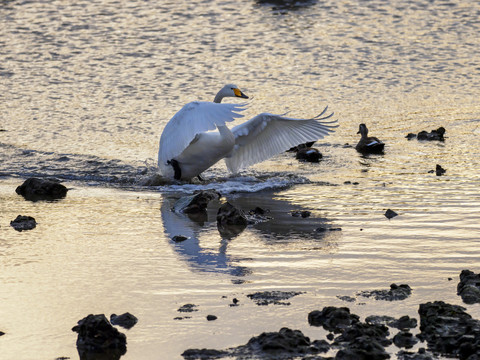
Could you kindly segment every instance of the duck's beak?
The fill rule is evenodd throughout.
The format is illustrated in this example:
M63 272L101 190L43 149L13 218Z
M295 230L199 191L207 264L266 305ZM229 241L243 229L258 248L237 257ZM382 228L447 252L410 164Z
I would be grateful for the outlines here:
M360 130L356 133L359 134L361 133Z
M249 97L247 96L237 88L233 89L235 96L238 97L248 99Z

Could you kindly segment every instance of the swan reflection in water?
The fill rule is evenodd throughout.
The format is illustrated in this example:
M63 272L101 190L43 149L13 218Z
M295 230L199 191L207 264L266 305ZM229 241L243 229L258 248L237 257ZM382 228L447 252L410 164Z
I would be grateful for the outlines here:
M239 277L247 275L253 272L248 267L237 265L242 261L247 260L243 257L228 255L227 249L230 242L238 236L251 236L255 238L259 238L268 246L291 245L307 250L321 250L325 252L331 252L336 246L337 239L341 236L341 232L327 230L338 230L327 219L315 217L305 218L292 216L292 212L305 210L286 201L274 199L275 193L269 193L237 195L228 200L246 213L258 207L268 210L260 221L254 222L246 227L234 228L227 232L222 229L217 228L216 215L221 203L216 200L211 201L206 211L195 215L179 213L172 210L174 203L180 197L168 196L164 197L161 208L161 214L165 233L174 249L187 263L193 271L223 273ZM187 239L176 241L172 239L177 235ZM216 244L211 246L213 240Z

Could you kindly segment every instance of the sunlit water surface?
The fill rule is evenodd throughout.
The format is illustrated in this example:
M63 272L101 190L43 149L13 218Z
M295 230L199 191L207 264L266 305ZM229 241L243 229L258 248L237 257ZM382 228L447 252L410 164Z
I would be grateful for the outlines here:
M480 66L480 4L476 1L309 1L290 6L251 1L178 1L166 2L80 1L0 1L0 131L0 193L0 330L7 334L0 338L2 359L54 359L61 356L78 358L72 326L89 313L133 313L140 321L127 333L128 351L121 359L179 359L186 348L228 348L246 343L250 337L286 326L301 330L313 339L324 339L325 331L307 325L307 312L329 305L348 306L363 318L370 314L417 317L418 304L434 300L463 304L455 291L461 269L479 272L480 196L480 104L479 100ZM327 104L341 124L336 133L315 144L325 157L320 164L298 163L291 154L283 154L230 178L223 163L204 173L206 183L142 186L153 175L159 136L167 120L184 104L195 99L210 100L226 82L234 82L252 98L246 117L265 111L305 117L317 114ZM272 220L250 226L236 237L220 236L214 217L220 202L211 203L206 221L197 222L169 211L174 201L183 194L215 187L227 200L247 211L259 206L269 210ZM57 177L70 188L66 198L57 202L27 202L14 191L28 176ZM408 283L414 290L408 299L394 304L355 296L358 291L388 288L391 283ZM387 144L385 155L360 156L352 147L358 140L358 124L363 122ZM245 295L262 290L303 291L286 306L258 306ZM405 139L405 134L441 127L447 130L445 142L423 142ZM8 223L20 214L34 216L39 224L34 230L18 233ZM199 306L189 319L175 320L178 308L188 302ZM438 163L448 171L442 177L428 172ZM310 210L310 219L291 217L294 210ZM480 305L464 306L473 317L480 318ZM170 238L176 234L190 237L185 243L175 244ZM400 215L390 220L383 215L389 207ZM356 301L347 304L336 297L346 295L356 297ZM205 321L208 314L218 315L217 321ZM315 232L318 227L342 231ZM233 298L239 299L238 307L230 307Z

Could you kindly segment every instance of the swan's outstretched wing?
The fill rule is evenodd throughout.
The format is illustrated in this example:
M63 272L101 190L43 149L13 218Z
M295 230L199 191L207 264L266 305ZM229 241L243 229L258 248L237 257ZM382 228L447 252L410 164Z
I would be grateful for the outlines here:
M330 133L334 131L336 121L323 121L333 116L333 113L327 116L322 117L329 107L326 107L322 113L311 119L299 119L265 113L260 114L246 122L235 127L232 130L236 140L236 144L231 156L225 159L227 167L231 172L235 173L239 170L259 162L263 161L292 147L306 142L319 140Z
M197 134L215 129L217 125L223 125L227 122L233 121L236 118L244 116L236 112L244 110L246 104L239 104L204 102L195 101L187 104L175 114L165 127L160 139L158 159L158 164L161 171L166 166L166 162L179 155L191 142Z

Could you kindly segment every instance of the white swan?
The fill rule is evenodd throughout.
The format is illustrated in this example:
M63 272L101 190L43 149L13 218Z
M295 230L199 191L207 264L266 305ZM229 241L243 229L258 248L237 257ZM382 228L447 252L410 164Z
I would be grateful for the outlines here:
M333 113L327 116L321 117L326 111L327 106L321 114L309 119L298 119L266 113L262 113L230 130L225 123L244 116L237 113L245 109L246 104L220 104L221 100L225 97L249 98L234 85L228 84L223 87L215 97L214 102L202 102L196 101L187 104L175 114L165 127L160 139L158 159L159 170L162 176L179 180L189 180L197 176L224 157L229 172L236 173L241 169L265 160L288 149L301 143L318 140L329 134L337 125L333 125L336 121L321 121L332 117ZM218 129L214 132L208 131Z

